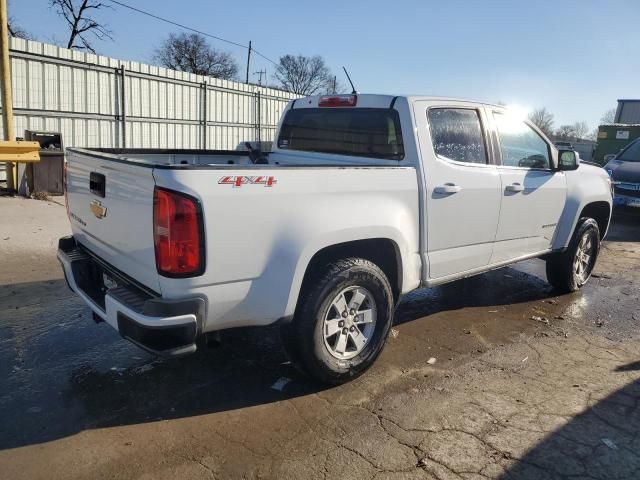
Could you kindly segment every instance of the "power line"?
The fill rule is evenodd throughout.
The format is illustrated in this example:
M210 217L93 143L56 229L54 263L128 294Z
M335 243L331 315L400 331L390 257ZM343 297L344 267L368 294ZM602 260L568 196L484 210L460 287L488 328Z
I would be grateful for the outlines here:
M128 5L116 0L107 0L118 5L159 20L179 27L188 30L213 38L217 40L237 46L243 48L247 49L248 46L235 42L201 31L167 19L129 5Z
M247 49L251 48L247 45L245 45L229 40L201 31L159 16L121 2L117 0L107 0L120 6L137 12L142 14L172 25L215 39L241 48ZM259 56L277 66L278 64L261 53L254 49L251 50Z
M253 52L264 59L268 61L277 67L279 67L279 64L267 57L258 51L254 48L253 47Z

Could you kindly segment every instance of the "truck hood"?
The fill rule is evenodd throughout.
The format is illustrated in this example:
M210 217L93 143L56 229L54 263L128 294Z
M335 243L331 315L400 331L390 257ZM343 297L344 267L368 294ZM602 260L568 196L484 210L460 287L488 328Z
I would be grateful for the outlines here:
M579 171L583 172L588 171L591 175L601 176L608 179L608 175L604 168L592 163L586 162L580 162L579 167Z
M640 162L622 161L614 159L607 163L604 168L609 172L613 181L635 183L640 183Z

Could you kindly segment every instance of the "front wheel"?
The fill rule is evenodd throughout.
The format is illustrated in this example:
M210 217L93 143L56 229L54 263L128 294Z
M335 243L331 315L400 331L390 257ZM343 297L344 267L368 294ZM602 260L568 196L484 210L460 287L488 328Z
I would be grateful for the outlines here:
M306 290L298 306L294 320L282 327L282 340L290 358L301 370L323 383L336 384L343 383L357 377L369 368L383 349L393 320L394 300L388 279L379 267L370 261L359 258L349 258L330 263Z
M546 272L549 283L558 290L566 292L573 292L582 287L589 279L595 265L600 248L600 234L597 222L591 218L581 218L579 221L567 251L560 254L555 254L546 260Z

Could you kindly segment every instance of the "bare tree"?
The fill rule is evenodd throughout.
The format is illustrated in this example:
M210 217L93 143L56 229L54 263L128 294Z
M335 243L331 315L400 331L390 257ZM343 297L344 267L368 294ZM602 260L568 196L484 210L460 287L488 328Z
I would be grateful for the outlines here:
M566 125L562 125L556 130L555 135L558 139L565 140L569 140L575 137L574 132L574 126L572 125L564 124Z
M322 57L318 56L308 57L300 55L286 55L280 58L278 67L274 75L279 87L294 93L302 95L312 95L322 93L333 93L333 86L334 78ZM338 84L335 89L338 90Z
M617 109L614 108L607 110L602 116L600 120L601 124L613 124L615 121L616 110Z
M33 35L32 35L19 25L13 16L9 14L8 22L8 27L9 35L13 37L25 39L29 40L33 39ZM10 12L13 6L13 2L9 1L7 6Z
M96 54L87 36L89 34L100 40L109 39L113 40L111 32L106 26L101 24L91 16L91 12L106 8L111 8L110 6L99 1L95 0L50 0L51 7L56 9L57 13L65 20L69 27L70 33L66 48L84 49Z
M13 17L9 17L8 22L8 27L9 35L13 37L25 39L29 40L33 39L33 36L25 30L19 25L17 23Z
M572 125L574 139L582 139L586 137L589 131L589 128L586 122L582 121L581 122L577 122Z
M597 126L595 129L590 132L584 137L586 140L597 141L598 133L599 133L599 129Z
M552 136L553 132L554 117L552 113L547 110L546 107L542 107L535 110L531 112L528 116L529 120L533 123L548 136Z
M589 128L586 122L582 121L583 122L576 122L570 125L569 124L561 125L555 133L556 137L562 140L576 140L580 139L587 138L589 133Z
M229 80L235 78L238 72L238 65L229 53L217 50L210 46L203 35L192 33L185 33L175 34L171 33L155 51L154 60L161 65L167 68L201 75L205 75Z

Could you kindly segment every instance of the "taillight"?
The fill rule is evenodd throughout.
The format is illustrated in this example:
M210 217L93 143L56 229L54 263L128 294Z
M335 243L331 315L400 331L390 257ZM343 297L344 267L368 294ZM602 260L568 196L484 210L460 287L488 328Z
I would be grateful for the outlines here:
M159 188L154 189L154 239L156 263L158 274L169 277L189 277L203 274L205 263L204 235L200 203L194 198L185 194Z
M357 100L357 95L339 95L337 96L324 96L320 98L318 103L319 107L351 107L356 106Z

